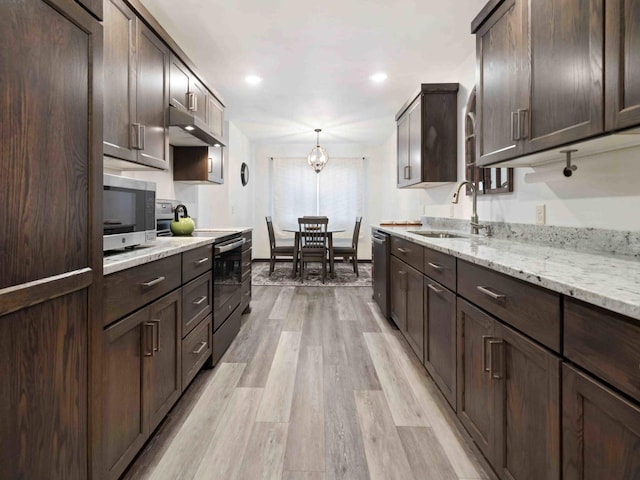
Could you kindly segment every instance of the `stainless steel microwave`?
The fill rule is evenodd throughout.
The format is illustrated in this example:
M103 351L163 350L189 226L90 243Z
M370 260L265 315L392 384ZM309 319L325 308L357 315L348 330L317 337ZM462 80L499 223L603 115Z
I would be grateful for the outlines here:
M103 201L103 251L135 246L156 239L155 203L156 195L156 183L113 175L104 174Z

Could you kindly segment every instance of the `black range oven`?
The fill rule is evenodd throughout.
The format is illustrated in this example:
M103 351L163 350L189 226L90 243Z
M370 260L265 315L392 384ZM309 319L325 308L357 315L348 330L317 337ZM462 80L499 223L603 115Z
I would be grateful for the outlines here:
M227 236L214 243L213 288L214 330L216 330L239 305L241 301L242 273L242 248L246 240L238 233Z

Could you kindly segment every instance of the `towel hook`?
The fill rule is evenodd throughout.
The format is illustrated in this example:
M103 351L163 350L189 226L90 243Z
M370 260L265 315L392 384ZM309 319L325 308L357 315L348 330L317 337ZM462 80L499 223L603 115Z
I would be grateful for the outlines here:
M566 150L561 150L560 153L565 153L566 155L566 166L563 170L563 173L565 177L571 177L573 173L573 172L577 170L577 166L576 165L572 165L572 159L571 157L572 153L579 151L576 149L568 149Z

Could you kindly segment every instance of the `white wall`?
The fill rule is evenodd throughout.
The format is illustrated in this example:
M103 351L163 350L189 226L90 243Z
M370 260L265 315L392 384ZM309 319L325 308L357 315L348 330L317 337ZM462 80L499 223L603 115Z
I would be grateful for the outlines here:
M640 147L575 160L578 170L568 179L561 175L563 164L532 168L518 168L514 170L514 192L510 194L490 195L478 197L478 211L480 220L535 224L535 205L546 204L546 225L578 227L588 227L619 230L640 230L640 188L637 183L640 176ZM471 217L471 197L462 196L458 205L452 205L451 201L456 184L418 190L395 189L396 139L394 132L372 156L380 158L383 177L371 179L384 194L372 200L372 204L377 206L380 219L413 219L421 214L466 219ZM473 42L470 42L470 55L457 71L444 76L441 81L455 81L461 84L458 100L459 117L458 126L458 181L464 180L464 112L468 96L475 83L475 57ZM531 183L524 183L526 173L543 171L555 178ZM371 217L377 216L372 210Z

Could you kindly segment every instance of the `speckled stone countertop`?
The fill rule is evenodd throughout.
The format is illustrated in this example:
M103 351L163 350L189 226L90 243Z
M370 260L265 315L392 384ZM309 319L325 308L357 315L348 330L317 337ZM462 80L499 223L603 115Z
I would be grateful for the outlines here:
M583 252L525 243L525 242L467 235L470 238L428 238L410 232L425 229L421 227L381 226L373 225L372 227L462 259L592 304L640 320L640 261L631 257L626 257Z

